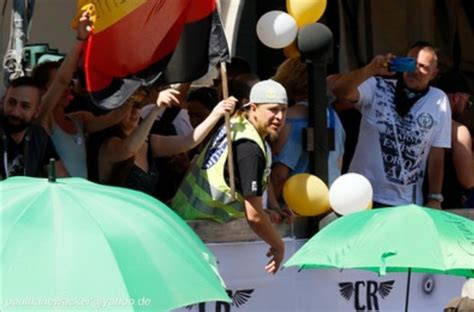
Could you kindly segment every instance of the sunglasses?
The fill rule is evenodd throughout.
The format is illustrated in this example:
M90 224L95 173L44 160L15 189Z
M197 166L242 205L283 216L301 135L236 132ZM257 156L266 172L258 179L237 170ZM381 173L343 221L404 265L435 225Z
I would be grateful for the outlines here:
M128 100L129 101L133 103L133 107L136 108L141 108L144 104L145 99L149 96L150 92L147 90L143 88L142 88L130 96Z
M473 103L471 99L468 99L466 103L467 110L468 109L470 109L473 105Z

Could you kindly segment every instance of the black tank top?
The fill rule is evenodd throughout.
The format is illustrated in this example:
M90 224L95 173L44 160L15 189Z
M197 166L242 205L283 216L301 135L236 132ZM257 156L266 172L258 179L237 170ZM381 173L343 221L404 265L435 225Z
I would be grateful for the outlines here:
M462 206L461 201L463 189L458 180L455 169L453 163L452 157L452 153L450 149L446 149L445 155L444 172L443 186L442 193L444 197L444 201L442 203L442 208L446 209L455 208L461 208Z
M127 177L124 182L125 187L143 192L153 196L155 196L155 189L158 182L159 175L158 172L158 168L155 162L152 157L150 147L147 151L147 156L149 167L148 173L146 172L139 167L137 165L133 164Z

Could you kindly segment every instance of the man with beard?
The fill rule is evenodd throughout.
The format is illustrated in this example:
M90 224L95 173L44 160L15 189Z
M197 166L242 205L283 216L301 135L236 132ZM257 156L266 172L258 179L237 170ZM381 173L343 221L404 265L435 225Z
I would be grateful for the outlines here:
M231 120L231 131L236 190L235 199L231 198L230 184L226 165L228 152L225 127L221 127L210 141L188 173L173 200L171 206L180 216L187 220L206 219L224 223L234 218L245 217L252 230L263 240L271 246L267 256L272 258L265 268L267 272L275 274L283 260L284 250L284 245L281 239L263 208L262 195L266 187L271 166L271 151L264 139L275 138L285 122L287 103L287 94L282 85L272 80L266 80L258 83L253 86L250 93L249 103L237 111Z
M32 124L32 122L38 113L40 98L40 90L37 84L29 77L21 77L10 82L3 104L3 113L1 117L0 132L2 137L1 152L2 161L1 164L1 179L19 175L37 177L42 175L42 171L52 158L57 160L55 166L57 176L67 176L68 174L58 156L50 139L46 132L39 126Z
M466 78L459 71L451 70L444 74L433 84L444 91L447 95L451 106L452 114L452 148L446 152L445 165L445 177L443 185L443 194L445 198L442 204L442 208L458 208L462 207L469 208L474 208L474 175L471 168L472 150L472 139L468 128L460 122L462 114L470 103L470 89Z
M433 46L425 42L418 42L409 49L407 56L415 59L416 67L414 72L399 73L395 79L386 79L377 76L395 76L389 70L393 55L377 55L366 67L347 73L338 75L330 84L333 93L341 100L352 102L362 115L359 138L349 171L364 175L371 182L374 192L374 207L395 206L413 203L439 209L443 200L441 193L443 176L444 149L451 147L451 112L447 97L441 90L428 86L437 74L437 54ZM424 203L422 189L426 168L429 188L428 202Z

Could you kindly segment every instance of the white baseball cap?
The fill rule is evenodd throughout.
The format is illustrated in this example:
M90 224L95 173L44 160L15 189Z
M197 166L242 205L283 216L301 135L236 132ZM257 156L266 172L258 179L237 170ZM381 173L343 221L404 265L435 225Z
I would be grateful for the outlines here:
M279 83L273 80L269 79L269 80L260 81L253 86L250 92L249 105L250 103L259 104L281 104L288 105L288 99L286 91L284 87Z

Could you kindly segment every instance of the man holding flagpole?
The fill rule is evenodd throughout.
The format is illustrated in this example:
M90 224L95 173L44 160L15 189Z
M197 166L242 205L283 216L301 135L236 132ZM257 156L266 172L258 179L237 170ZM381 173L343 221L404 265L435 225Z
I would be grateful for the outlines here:
M195 162L181 185L171 204L172 208L182 217L186 220L205 219L224 223L234 218L245 217L252 230L263 240L271 246L266 256L271 258L265 268L267 272L274 274L278 271L284 255L284 244L263 208L262 196L267 184L271 166L271 152L265 139L275 137L284 125L288 100L285 89L278 83L272 80L267 80L258 83L251 88L250 102L235 113L231 120L232 149L234 154L233 161L235 175L236 195L233 199L226 163L229 150L226 138L226 131L224 126L219 129Z

